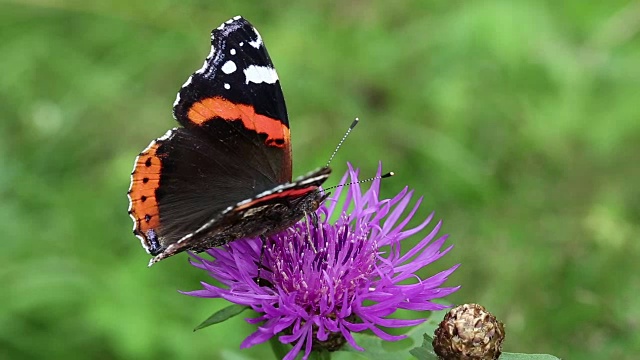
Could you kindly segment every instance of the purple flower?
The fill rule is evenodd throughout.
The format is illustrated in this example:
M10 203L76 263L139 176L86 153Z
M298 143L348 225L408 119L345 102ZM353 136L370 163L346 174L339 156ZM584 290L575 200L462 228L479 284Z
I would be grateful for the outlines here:
M443 256L452 248L441 249L447 236L437 237L441 222L414 247L403 254L401 247L404 240L424 229L433 218L433 214L415 228L405 229L421 203L421 197L404 218L403 215L414 192L405 187L398 195L390 199L379 200L380 178L372 182L369 190L363 193L360 184L352 184L337 188L334 194L317 210L318 222L305 220L269 238L260 275L268 286L259 286L254 280L258 273L257 265L261 250L261 242L259 238L235 241L224 247L211 249L206 252L215 259L210 260L194 255L193 265L206 271L225 287L219 287L202 282L204 289L185 293L192 296L211 298L223 298L231 302L249 306L262 316L246 321L258 324L258 329L245 340L241 347L246 348L265 341L277 335L282 343L290 343L294 346L284 359L294 359L303 347L305 360L313 349L337 350L346 342L356 349L363 350L354 340L351 333L369 330L384 340L395 341L405 337L387 334L379 327L406 327L422 323L425 319L392 319L387 317L399 309L417 310L440 310L446 307L431 300L454 293L458 288L440 287L458 265L426 279L420 279L415 272ZM349 166L349 170L340 183L357 182L358 172ZM348 189L340 209L338 200L344 188Z

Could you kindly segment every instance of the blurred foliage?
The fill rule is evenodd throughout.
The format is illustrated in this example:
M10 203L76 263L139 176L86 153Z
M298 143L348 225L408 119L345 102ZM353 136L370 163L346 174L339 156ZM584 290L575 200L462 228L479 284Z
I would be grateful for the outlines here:
M272 1L190 1L156 0L95 2L34 0L0 2L0 232L3 239L0 254L0 359L250 359L270 352L268 343L241 352L238 345L253 329L240 317L193 334L192 328L226 303L183 296L175 290L195 290L206 275L189 267L184 254L147 269L148 256L132 235L126 197L133 158L153 139L174 125L170 108L178 89L209 52L209 30L239 13L259 28L279 72L292 123L296 175L323 164L354 116L363 120L333 163L339 175L349 160L371 175L380 160L399 175L383 182L387 196L408 185L425 197L420 216L435 210L456 248L441 261L421 273L425 276L458 262L463 264L448 283L463 288L448 299L454 303L480 302L507 325L505 351L550 353L569 359L633 359L640 350L640 244L637 239L640 228L640 5L638 1L417 1L300 1L288 4Z

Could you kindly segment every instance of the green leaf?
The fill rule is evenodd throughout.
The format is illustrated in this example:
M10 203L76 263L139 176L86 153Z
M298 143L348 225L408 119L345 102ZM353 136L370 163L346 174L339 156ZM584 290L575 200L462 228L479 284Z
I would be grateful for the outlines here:
M310 360L331 360L332 356L331 357L331 352L327 351L312 351L309 357Z
M531 354L511 353L502 353L499 360L560 360L559 358L552 355L546 354Z
M277 335L275 336L274 336L269 339L269 343L271 347L273 352L278 359L283 359L286 355L291 349L291 346L287 344L284 344L280 342Z
M369 359L366 355L365 357L365 352L354 352L350 351L340 350L341 351L336 351L332 353L332 360L367 360Z
M423 342L421 346L410 350L410 353L414 356L419 359L430 360L438 360L438 357L433 350L432 344L433 338L426 332L423 336Z
M209 326L225 321L239 314L250 307L242 305L235 304L224 308L218 311L212 315L194 329L196 331Z

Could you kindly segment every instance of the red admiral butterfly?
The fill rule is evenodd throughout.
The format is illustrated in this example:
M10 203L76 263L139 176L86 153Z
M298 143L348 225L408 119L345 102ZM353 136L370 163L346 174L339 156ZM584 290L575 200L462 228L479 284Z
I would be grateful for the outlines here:
M329 167L321 168L293 181L289 123L279 79L260 35L248 21L237 15L211 32L211 50L202 67L189 77L178 93L173 108L173 116L182 126L170 130L163 136L151 142L135 160L128 197L130 202L129 213L134 223L133 231L152 258L151 264L186 250L200 252L240 238L269 235L294 224L306 214L316 210L325 197L319 188L331 172Z

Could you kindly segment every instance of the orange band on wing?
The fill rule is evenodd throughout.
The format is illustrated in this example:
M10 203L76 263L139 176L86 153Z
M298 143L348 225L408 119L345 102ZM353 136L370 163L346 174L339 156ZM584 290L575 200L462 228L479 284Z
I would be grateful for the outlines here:
M290 132L288 127L279 120L264 115L256 114L255 109L249 105L236 104L220 97L212 97L200 101L193 104L188 112L188 117L194 124L201 125L216 117L226 120L241 120L245 128L268 135L265 143L269 146L281 147L282 148L288 146L290 139Z
M146 230L158 228L160 222L158 204L155 195L155 191L159 186L160 174L162 166L160 157L156 153L159 144L155 143L138 156L134 170L132 174L132 183L129 195L131 203L131 213L136 221L136 232L146 238Z

